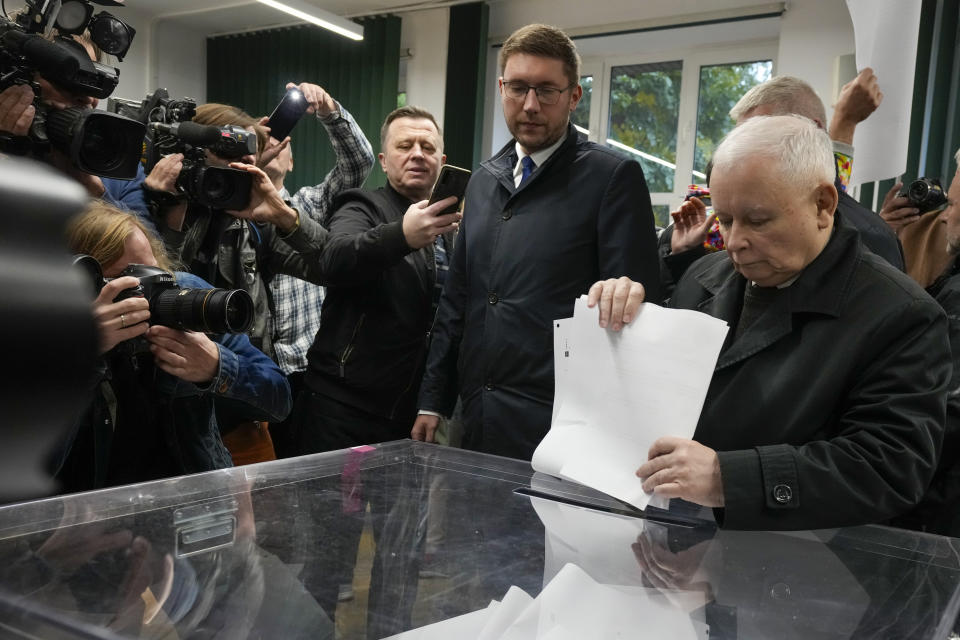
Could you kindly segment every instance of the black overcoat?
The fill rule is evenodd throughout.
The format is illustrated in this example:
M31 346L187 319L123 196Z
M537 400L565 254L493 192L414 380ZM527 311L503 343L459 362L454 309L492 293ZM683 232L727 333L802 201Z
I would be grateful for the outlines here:
M936 468L944 430L947 388L952 370L946 317L939 305L911 279L859 245L857 231L838 222L824 250L737 341L732 340L733 328L719 357L694 439L718 451L726 506L716 514L724 527L744 529L809 529L881 522L906 511L921 498ZM725 251L702 258L687 271L671 299L671 306L699 310L736 325L747 281L735 271Z

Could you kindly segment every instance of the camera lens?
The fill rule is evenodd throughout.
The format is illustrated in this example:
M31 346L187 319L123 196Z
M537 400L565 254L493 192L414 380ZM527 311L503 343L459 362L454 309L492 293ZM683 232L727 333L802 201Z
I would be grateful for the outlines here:
M234 185L227 179L228 174L220 171L212 171L208 170L204 176L204 181L201 189L206 200L214 202L219 202L228 200L232 197Z
M51 111L46 117L47 132L51 142L55 147L69 155L73 164L83 171L101 176L129 180L135 178L141 154L145 127L142 123L115 114L74 107L62 110Z
M253 324L254 316L254 304L249 294L243 290L207 289L170 289L161 292L151 300L151 323L167 326L183 330L211 333L242 333L248 331Z
M909 199L917 203L922 203L927 198L929 190L930 190L928 184L923 181L919 180L911 183L909 190Z

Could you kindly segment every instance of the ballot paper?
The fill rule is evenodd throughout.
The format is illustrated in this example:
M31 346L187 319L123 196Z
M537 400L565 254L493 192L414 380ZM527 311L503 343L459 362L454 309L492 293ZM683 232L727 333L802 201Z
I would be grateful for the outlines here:
M855 156L850 183L854 185L900 176L906 169L912 106L919 22L922 0L846 0L854 30L857 71L870 66L876 75L884 97L878 109L856 128L854 138Z
M664 435L692 438L719 353L729 328L725 322L696 311L669 309L645 302L632 322L618 332L599 327L598 308L588 308L585 295L575 302L574 317L554 322L556 387L554 413L551 429L536 450L531 463L536 470L587 485L644 510L651 499L634 473L647 458L652 443Z

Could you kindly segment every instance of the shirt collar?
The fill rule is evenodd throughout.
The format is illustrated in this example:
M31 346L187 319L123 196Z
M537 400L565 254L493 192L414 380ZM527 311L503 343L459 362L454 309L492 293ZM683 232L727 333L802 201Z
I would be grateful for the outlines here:
M517 154L518 160L514 168L514 177L517 184L522 176L522 160L525 156L529 155L537 167L542 166L553 154L561 145L565 141L565 136L560 136L562 137L549 147L542 149L531 154L527 154L523 151L519 142L515 142L515 149Z

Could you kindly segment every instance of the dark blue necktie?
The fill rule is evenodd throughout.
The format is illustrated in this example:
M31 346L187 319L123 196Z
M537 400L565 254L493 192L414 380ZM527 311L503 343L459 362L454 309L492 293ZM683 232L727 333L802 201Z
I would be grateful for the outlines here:
M536 165L531 156L527 155L529 156L525 156L521 159L522 173L521 178L520 185L524 184L529 177L534 171L536 169Z

